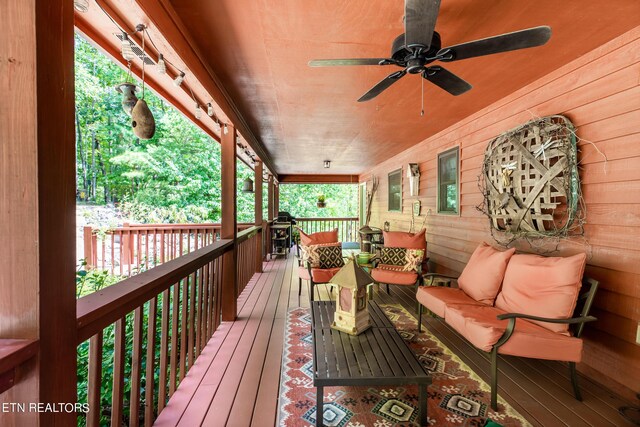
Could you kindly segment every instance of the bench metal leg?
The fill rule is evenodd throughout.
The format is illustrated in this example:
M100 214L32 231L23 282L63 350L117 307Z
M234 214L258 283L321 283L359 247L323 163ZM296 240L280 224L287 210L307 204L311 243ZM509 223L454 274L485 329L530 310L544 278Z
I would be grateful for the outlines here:
M491 391L491 408L495 411L497 411L497 400L498 378L497 379L498 372L497 364L498 362L498 353L497 348L494 348L491 353L491 385L490 383Z
M420 384L419 387L419 426L428 426L427 417L427 384Z
M317 397L316 410L317 408L316 415L316 427L322 427L323 425L323 386L317 386Z
M301 296L302 280L303 279L299 278L299 291L298 295Z
M386 284L386 288L387 294L391 295L390 294L390 291L389 284Z
M418 332L421 333L422 331L422 326L421 322L422 318L423 308L422 304L419 303L418 310Z
M582 398L581 393L579 387L576 369L576 363L574 362L569 362L570 374L572 384L575 398L579 401L582 401Z

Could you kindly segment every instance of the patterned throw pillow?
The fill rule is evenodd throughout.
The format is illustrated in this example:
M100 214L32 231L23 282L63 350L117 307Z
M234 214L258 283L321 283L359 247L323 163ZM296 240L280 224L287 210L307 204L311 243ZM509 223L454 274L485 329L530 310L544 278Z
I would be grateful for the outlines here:
M319 268L324 269L336 268L344 266L344 260L342 256L342 250L341 246L322 246L317 249L319 256Z
M413 249L397 248L383 247L381 255L381 264L389 266L398 266L402 268L398 271L418 271L424 258L424 250L420 249Z
M341 250L341 243L322 243L324 244L308 245L309 246L302 245L300 246L301 250L301 256L304 266L309 263L311 268L320 268L320 253L319 249L323 247L337 247Z
M404 266L405 263L407 250L405 248L401 248L383 247L381 254L381 263L384 264L389 265Z

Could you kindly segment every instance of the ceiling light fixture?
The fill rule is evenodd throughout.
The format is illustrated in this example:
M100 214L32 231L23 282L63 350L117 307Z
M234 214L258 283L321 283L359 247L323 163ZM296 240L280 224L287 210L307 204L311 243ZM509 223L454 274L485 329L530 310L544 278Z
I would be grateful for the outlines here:
M226 123L224 125L224 134L227 135L229 131L228 132L228 127Z
M74 0L74 7L78 12L85 13L88 11L89 7L89 1L87 0Z
M164 59L163 54L160 53L158 56L157 68L157 72L160 74L166 74L166 64Z
M214 111L211 103L208 103L208 107L207 112L208 116L213 117L214 113Z
M179 75L174 79L174 82L173 82L176 87L180 87L181 86L183 82L185 77L185 73L181 71L180 71Z
M127 32L123 32L121 44L121 54L122 56L126 61L131 62L135 57Z
M196 103L195 112L195 118L199 120L202 118L202 110L199 104Z

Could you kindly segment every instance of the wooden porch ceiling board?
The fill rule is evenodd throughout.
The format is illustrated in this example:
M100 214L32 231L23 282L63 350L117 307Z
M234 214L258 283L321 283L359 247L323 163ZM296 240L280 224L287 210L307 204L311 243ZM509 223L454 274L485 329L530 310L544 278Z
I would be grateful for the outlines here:
M443 2L436 27L446 46L539 25L551 25L553 32L550 42L542 47L449 63L445 67L473 84L473 90L457 98L430 84L425 84L426 115L420 118L420 79L409 75L374 100L359 104L355 100L396 67L358 67L308 68L307 61L318 58L380 57L389 55L391 41L402 32L402 2L359 0L298 1L286 0L194 2L189 0L168 0L184 23L206 62L216 74L252 130L273 156L278 174L323 173L322 160L332 159L332 173L358 174L461 120L638 25L640 3L636 0L620 0L603 4L597 0L567 2L514 0L497 2L454 0Z
M278 395L285 322L288 309L309 306L308 286L303 282L302 295L298 297L298 279L295 258L290 256L288 260L278 259L265 263L264 273L256 275L238 299L239 314L237 322L223 322L156 422L156 426L179 425L216 427L225 425L244 426L258 426L277 425ZM580 378L584 402L578 402L573 397L565 366L561 363L512 357L501 357L500 372L500 394L534 426L608 426L621 425L624 421L617 412L617 408L628 403L613 393L585 377ZM428 317L424 322L430 331L485 381L489 380L489 357L471 345L440 320ZM379 303L400 304L411 313L415 313L415 297L410 288L392 287L391 295L375 291L375 298ZM332 299L328 287L320 284L318 291L321 299Z
M342 184L357 184L359 181L359 175L328 175L316 174L312 175L308 174L298 174L290 175L284 174L286 175L280 175L280 183L291 184L302 184L309 183L314 184L319 183Z

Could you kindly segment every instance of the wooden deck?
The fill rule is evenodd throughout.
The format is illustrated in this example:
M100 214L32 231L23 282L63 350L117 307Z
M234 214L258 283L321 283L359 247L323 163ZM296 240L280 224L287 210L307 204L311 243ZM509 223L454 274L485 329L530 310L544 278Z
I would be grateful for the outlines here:
M294 257L290 255L288 260L278 259L265 263L264 273L255 275L238 300L238 320L234 322L223 322L155 423L159 426L261 426L276 425L280 370L286 314L289 308L309 306L308 288L304 281L302 295L298 298L298 280ZM616 408L627 403L598 384L581 376L584 403L573 399L567 367L559 363L504 356L500 362L500 387L499 394L535 426L609 426L628 425L618 413ZM423 321L428 329L453 351L481 377L488 382L490 365L487 356L470 345L445 324L437 319L428 318ZM376 292L374 298L381 303L398 302L415 314L415 300L409 288L392 287L390 296L383 292ZM326 286L320 286L321 299L331 299Z

